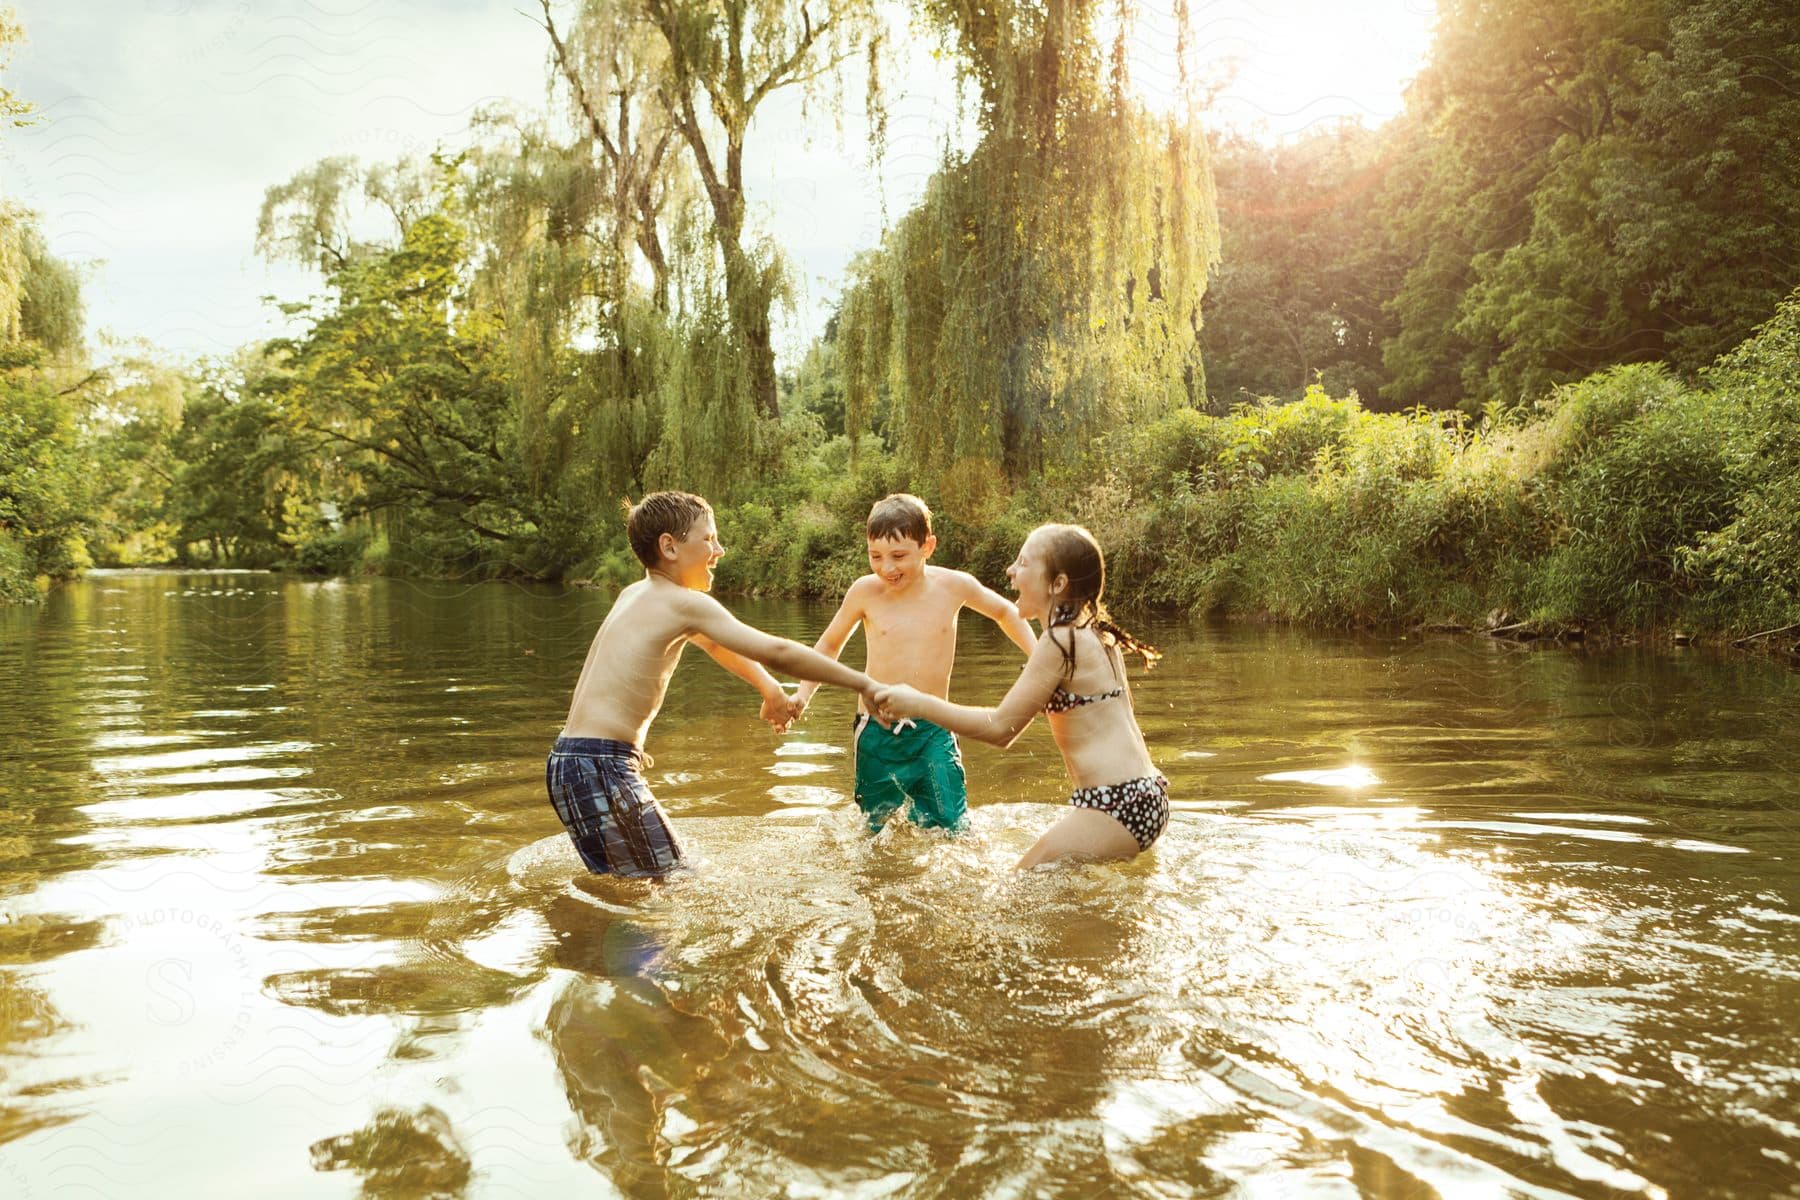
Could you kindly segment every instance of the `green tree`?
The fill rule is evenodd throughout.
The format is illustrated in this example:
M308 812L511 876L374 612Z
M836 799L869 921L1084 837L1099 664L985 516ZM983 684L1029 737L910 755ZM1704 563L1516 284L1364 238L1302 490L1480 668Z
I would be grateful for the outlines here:
M919 204L856 269L840 313L839 346L848 387L848 427L860 432L884 390L889 408L888 440L914 469L948 481L949 490L991 491L985 480L1019 481L1049 467L1080 459L1103 430L1189 403L1205 393L1198 343L1201 298L1219 247L1208 146L1193 113L1156 118L1130 99L1125 67L1130 21L1120 21L1110 50L1096 36L1096 3L965 5L946 2L925 6L976 86L981 142L966 158L948 156Z
M639 214L618 211L618 193L606 186L610 168L585 134L571 144L553 137L540 125L501 113L483 116L484 140L471 157L467 193L471 237L477 241L473 302L494 313L508 345L521 474L533 495L545 497L543 511L576 512L591 508L592 497L635 494L662 427L657 370L678 317L668 307L683 305L680 264L665 261L647 289L630 256L647 240L632 234ZM555 534L577 560L592 547L587 521ZM662 255L663 234L649 242Z
M757 413L771 420L779 415L770 312L783 289L783 270L777 248L750 229L744 168L747 135L760 107L774 92L791 87L811 88L860 52L877 53L880 31L874 0L584 0L568 41L558 37L544 5L558 71L569 81L598 141L608 127L598 106L609 90L618 92L619 138L608 146L623 189L648 174L663 130L672 130L697 177L711 216L710 236L720 256L730 331L741 344L748 395ZM635 91L640 88L653 95L660 114L641 118L636 142L625 136ZM637 203L638 229L654 227Z
M175 557L175 524L169 513L170 493L179 464L175 444L182 427L189 393L198 385L188 370L162 360L150 346L139 344L120 348L97 389L88 419L90 430L88 453L95 474L106 483L95 495L92 511L92 556L101 565L132 565L169 562Z
M1665 360L1690 375L1748 334L1800 275L1800 259L1786 234L1800 224L1800 89L1800 35L1787 13L1753 1L1585 0L1568 5L1452 0L1443 6L1431 63L1416 85L1404 143L1408 153L1391 195L1398 241L1413 250L1407 275L1391 305L1399 329L1385 349L1391 393L1403 403L1516 402L1610 363Z
M0 377L0 599L32 600L32 580L38 575L66 576L86 565L85 536L92 479L87 470L77 410L45 374L14 368Z
M301 459L275 406L262 397L243 397L215 382L201 388L188 404L171 444L176 466L168 485L164 508L179 561L217 566L274 566L286 561L287 500L300 478Z
M9 126L16 127L31 124L35 106L7 88L0 86L0 129ZM17 19L16 10L9 6L0 9L0 74L3 74L10 60L13 47L26 39L23 28Z
M610 202L610 219L621 239L607 246L613 293L623 294L630 271L626 255L616 252L621 244L633 244L652 276L652 296L659 311L669 310L670 267L662 229L671 194L681 187L676 130L669 107L658 96L670 69L665 44L632 5L585 5L567 39L557 28L550 0L539 0L557 78L566 89L570 111L580 138L575 148L590 171L594 203Z
M417 570L481 574L542 573L553 568L538 551L538 525L513 452L517 429L503 337L492 314L471 303L463 277L469 268L467 232L449 200L408 224L396 248L363 254L329 276L330 297L307 314L311 326L303 336L272 346L288 360L257 389L322 469L349 482L336 503L343 521L382 513L396 554Z
M1394 139L1351 122L1321 129L1295 143L1272 146L1234 137L1213 148L1221 228L1221 261L1208 286L1202 337L1208 391L1216 407L1262 396L1297 399L1315 382L1337 396L1355 391L1367 407L1380 410L1385 377L1380 347L1393 330L1383 305L1398 286L1402 264L1393 250L1383 209L1376 201L1393 165Z
M266 191L257 221L256 250L268 258L313 266L324 275L342 269L369 255L390 248L393 240L434 205L439 175L434 163L406 157L384 164L365 164L350 155L325 158ZM351 229L370 207L384 212L389 219L387 238L356 238Z
M80 279L72 267L49 253L32 214L18 206L0 200L0 599L25 600L35 598L34 578L71 576L87 564L88 514L97 480L88 460L87 410L98 378L82 358Z

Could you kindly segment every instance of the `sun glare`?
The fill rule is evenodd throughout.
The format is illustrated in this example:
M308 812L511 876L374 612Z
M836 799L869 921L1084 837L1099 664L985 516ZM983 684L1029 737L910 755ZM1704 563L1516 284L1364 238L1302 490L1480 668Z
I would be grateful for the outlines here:
M1207 119L1209 125L1276 140L1294 136L1321 122L1354 117L1373 128L1401 112L1405 89L1424 64L1435 19L1435 4L1428 0L1351 0L1347 4L1314 0L1227 0L1223 3L1191 4L1187 69L1201 96L1217 88ZM1134 89L1151 107L1168 112L1181 103L1172 0L1151 0L1138 7L1130 63Z
M1273 773L1259 776L1262 781L1298 782L1325 787L1337 787L1354 790L1372 787L1382 782L1377 774L1366 766L1354 764L1340 768L1323 770L1299 770Z

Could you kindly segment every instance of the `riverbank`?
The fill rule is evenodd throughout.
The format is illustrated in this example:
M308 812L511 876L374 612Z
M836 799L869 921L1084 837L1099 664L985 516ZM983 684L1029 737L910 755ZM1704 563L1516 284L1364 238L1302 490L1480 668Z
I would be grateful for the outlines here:
M1800 300L1790 299L1766 327L1691 385L1654 363L1621 366L1557 390L1529 409L1490 413L1478 423L1444 412L1373 413L1315 387L1298 403L1248 403L1221 417L1188 410L1112 437L1097 450L1088 476L1039 479L1008 496L993 490L969 504L926 493L941 509L937 560L997 582L1028 530L1044 519L1075 520L1092 529L1108 553L1111 597L1198 613L1268 619L1315 627L1462 628L1537 637L1739 640L1800 623ZM861 569L860 515L888 483L906 483L877 466L822 488L825 503L745 504L720 510L720 529L747 550L722 564L721 583L741 591L831 596Z
M1800 298L1791 298L1759 333L1692 383L1655 364L1622 365L1556 391L1534 405L1469 421L1457 412L1374 413L1316 387L1297 403L1254 402L1217 416L1186 409L1098 443L1083 471L1050 472L1015 488L974 462L932 480L915 479L874 439L794 438L779 470L717 508L727 553L717 574L720 593L835 600L866 567L862 520L874 500L892 490L918 490L937 508L938 564L967 569L997 587L1028 531L1044 520L1073 520L1091 527L1107 551L1114 604L1170 607L1187 613L1281 621L1309 627L1458 628L1522 637L1745 641L1745 647L1796 654L1790 627L1800 622ZM357 526L297 545L295 562L333 573L535 578L622 586L640 572L611 513L596 513L595 549L578 562L521 569L516 560L475 558L458 567L408 553L388 532ZM37 590L14 578L10 593L28 600Z

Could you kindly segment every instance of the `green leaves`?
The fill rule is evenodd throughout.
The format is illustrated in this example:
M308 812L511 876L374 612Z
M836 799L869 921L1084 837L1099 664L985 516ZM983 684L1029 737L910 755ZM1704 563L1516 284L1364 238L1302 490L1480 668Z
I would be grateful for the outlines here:
M1207 391L1217 408L1262 395L1295 400L1314 382L1337 394L1355 391L1365 403L1381 408L1384 382L1380 346L1394 326L1381 307L1398 286L1405 263L1388 238L1388 213L1378 191L1392 169L1393 138L1347 124L1319 131L1298 143L1270 148L1246 139L1229 140L1214 149L1222 235L1221 263L1208 288L1202 342L1205 351Z
M1681 5L1598 0L1555 6L1459 2L1444 5L1440 35L1408 120L1413 164L1391 195L1401 240L1416 256L1390 307L1400 326L1387 343L1388 393L1398 400L1438 405L1529 402L1551 386L1616 362L1663 361L1690 375L1746 336L1792 284L1800 263L1791 232L1800 225L1800 90L1800 37L1774 7L1742 0L1713 0Z
M982 464L1013 482L1085 461L1094 438L1124 422L1158 415L1195 399L1203 379L1196 341L1201 299L1219 246L1206 141L1196 121L1158 118L1122 100L1111 83L1110 58L1094 37L1095 4L928 7L928 15L962 47L964 67L982 88L981 142L966 158L947 154L922 201L854 271L838 319L850 430L860 433L872 413L885 409L886 423L876 428L911 468L939 477Z

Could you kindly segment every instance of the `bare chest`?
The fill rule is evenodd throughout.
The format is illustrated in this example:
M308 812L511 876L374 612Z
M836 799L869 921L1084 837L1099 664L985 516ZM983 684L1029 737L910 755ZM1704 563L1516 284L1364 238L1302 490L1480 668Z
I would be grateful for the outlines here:
M872 648L894 649L900 646L954 644L959 607L942 603L922 602L890 602L879 606L872 606L865 612L865 634Z

